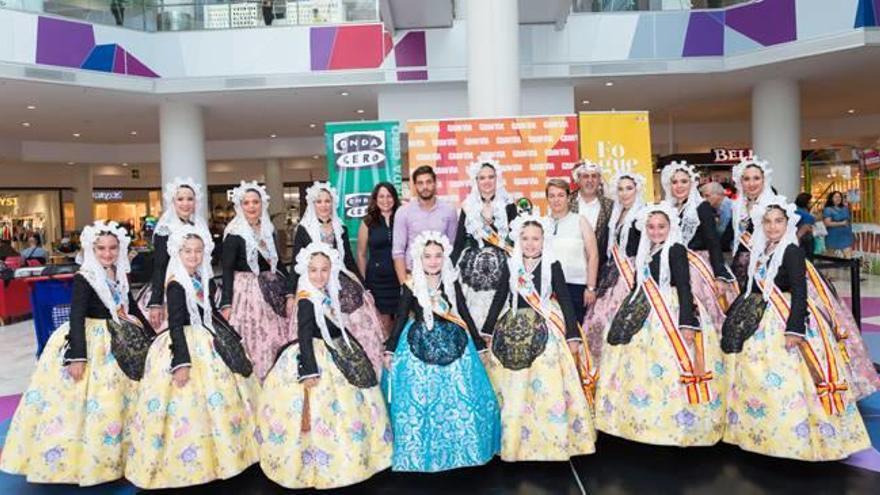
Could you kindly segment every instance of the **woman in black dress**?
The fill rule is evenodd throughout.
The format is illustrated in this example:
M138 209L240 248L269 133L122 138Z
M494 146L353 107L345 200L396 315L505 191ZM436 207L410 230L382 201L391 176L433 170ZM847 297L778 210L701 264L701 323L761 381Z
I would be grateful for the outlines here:
M358 231L357 248L357 266L365 281L365 287L373 294L386 339L390 330L397 307L400 294L400 284L395 273L391 254L392 244L393 218L400 205L398 194L392 183L382 182L375 186L372 192L366 215Z

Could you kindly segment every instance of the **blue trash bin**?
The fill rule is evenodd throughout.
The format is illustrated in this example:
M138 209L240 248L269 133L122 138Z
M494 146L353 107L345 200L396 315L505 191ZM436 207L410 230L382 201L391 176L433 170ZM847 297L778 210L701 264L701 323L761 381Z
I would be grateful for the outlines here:
M34 281L32 285L31 302L37 346L37 356L40 356L51 335L57 327L69 320L72 295L73 277L61 279L50 278Z

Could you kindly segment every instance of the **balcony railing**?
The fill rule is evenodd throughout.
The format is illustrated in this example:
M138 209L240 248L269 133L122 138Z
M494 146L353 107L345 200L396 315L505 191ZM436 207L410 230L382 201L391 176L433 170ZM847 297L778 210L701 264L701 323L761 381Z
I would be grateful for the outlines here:
M146 31L175 31L301 25L309 25L374 22L379 20L379 0L0 0L0 8L52 14L78 19L97 24L117 25L127 28Z
M577 13L588 12L614 12L637 11L655 11L705 9L723 8L744 3L750 3L757 0L573 0L573 11Z

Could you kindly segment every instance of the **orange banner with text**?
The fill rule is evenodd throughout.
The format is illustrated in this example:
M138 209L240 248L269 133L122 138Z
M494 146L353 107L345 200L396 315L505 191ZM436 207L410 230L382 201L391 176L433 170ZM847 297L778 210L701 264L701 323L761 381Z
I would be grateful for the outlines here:
M580 112L579 117L580 139L580 156L601 166L605 183L609 184L615 173L622 167L644 175L646 182L644 197L647 202L654 202L654 187L649 114L644 111L635 111L631 112Z
M524 197L528 198L546 214L545 186L548 178L558 177L570 179L571 170L578 159L577 117L573 115L481 119L429 120L407 121L409 167L411 171L422 165L432 165L437 175L437 192L440 197L452 201L457 207L469 193L468 165L482 158L492 158L501 164L507 190L515 200Z

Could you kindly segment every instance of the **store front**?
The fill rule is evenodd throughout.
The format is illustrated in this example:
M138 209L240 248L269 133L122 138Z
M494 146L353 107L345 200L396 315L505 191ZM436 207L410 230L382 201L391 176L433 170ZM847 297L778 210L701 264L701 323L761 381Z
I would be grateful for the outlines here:
M61 237L62 228L61 193L59 189L38 190L32 189L12 189L6 190L0 189L0 239L12 241L14 247L19 250L26 245L28 234L37 233L46 245L50 245Z
M135 241L142 242L147 240L151 235L151 217L161 214L162 203L160 190L156 189L95 189L92 194L93 198L93 213L96 220L111 220L127 227L133 235Z

